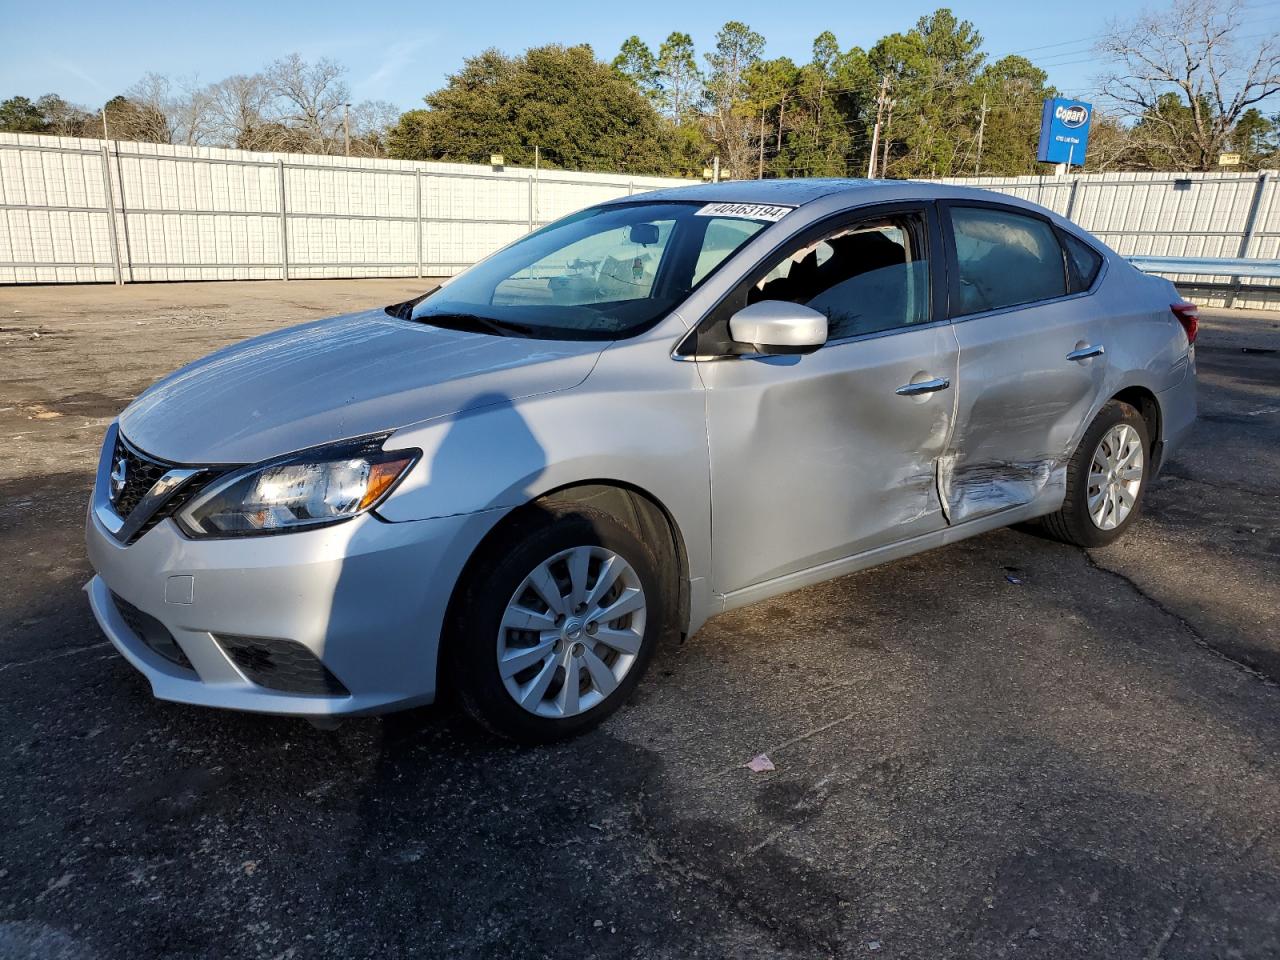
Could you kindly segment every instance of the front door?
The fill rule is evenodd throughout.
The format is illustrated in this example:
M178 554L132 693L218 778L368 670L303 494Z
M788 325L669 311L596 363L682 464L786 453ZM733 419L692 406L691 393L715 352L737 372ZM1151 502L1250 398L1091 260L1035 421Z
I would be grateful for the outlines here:
M761 265L725 303L731 308L770 298L805 303L829 316L828 344L810 355L721 359L699 362L706 391L713 506L713 588L726 594L945 527L936 485L936 464L947 442L952 423L957 350L954 337L942 314L933 262L940 247L933 211L923 205L887 208L844 217L807 230L769 262Z

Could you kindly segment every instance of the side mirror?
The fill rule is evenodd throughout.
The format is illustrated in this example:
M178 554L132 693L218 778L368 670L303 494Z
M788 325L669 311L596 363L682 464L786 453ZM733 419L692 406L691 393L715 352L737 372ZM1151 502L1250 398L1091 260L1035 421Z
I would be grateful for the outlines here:
M629 239L632 244L649 245L657 243L659 239L659 227L653 223L641 223L630 226Z
M729 320L730 337L737 343L750 344L761 354L777 355L810 353L825 345L828 334L828 321L825 315L806 306L786 301L767 300L751 304L733 314Z

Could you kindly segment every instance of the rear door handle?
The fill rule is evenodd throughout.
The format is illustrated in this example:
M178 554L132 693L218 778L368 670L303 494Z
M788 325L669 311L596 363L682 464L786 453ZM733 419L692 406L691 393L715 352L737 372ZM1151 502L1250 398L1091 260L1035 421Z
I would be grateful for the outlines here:
M1105 355L1105 349L1103 345L1089 345L1072 351L1066 355L1066 359L1070 361L1079 361Z
M951 384L948 378L934 378L928 380L910 383L896 388L895 393L902 396L916 396L940 391L949 388Z

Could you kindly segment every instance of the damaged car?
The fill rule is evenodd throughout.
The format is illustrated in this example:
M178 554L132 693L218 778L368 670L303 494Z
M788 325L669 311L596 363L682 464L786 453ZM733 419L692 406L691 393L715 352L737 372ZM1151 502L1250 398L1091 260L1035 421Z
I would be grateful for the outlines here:
M1146 489L1195 421L1195 311L1166 280L1145 275L1072 223L1032 203L971 188L904 182L800 180L707 184L618 199L573 214L514 242L417 301L280 330L214 353L152 385L120 414L105 436L87 524L91 606L105 634L166 701L307 717L318 723L429 703L448 690L486 728L524 743L554 740L595 726L624 702L661 644L695 632L710 615L1007 525L1035 520L1053 537L1088 548L1113 542L1139 519Z

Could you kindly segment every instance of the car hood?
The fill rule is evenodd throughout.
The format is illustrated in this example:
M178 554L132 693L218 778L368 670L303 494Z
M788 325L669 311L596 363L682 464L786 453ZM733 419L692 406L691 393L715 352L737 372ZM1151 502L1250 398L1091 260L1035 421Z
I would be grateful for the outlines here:
M132 444L155 457L181 464L250 463L319 444L391 429L477 407L565 389L583 382L606 343L551 341L450 330L390 317L380 309L298 326L261 336L211 354L152 385L120 415L121 431Z

